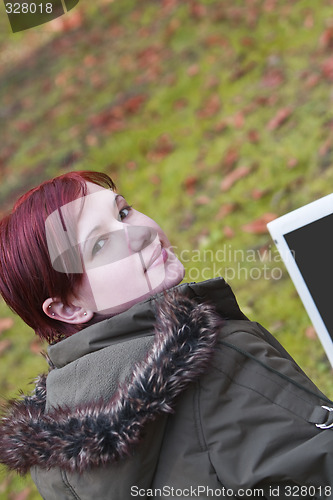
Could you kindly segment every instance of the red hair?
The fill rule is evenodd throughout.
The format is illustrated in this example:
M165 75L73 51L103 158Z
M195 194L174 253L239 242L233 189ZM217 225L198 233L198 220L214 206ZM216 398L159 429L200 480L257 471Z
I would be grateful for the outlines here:
M77 171L68 173L42 183L22 196L16 203L11 213L4 217L0 222L0 292L8 306L14 311L30 326L34 329L36 334L50 343L56 342L81 330L83 326L70 324L49 318L42 310L42 305L48 297L59 297L66 306L69 295L75 295L75 290L83 278L83 274L69 274L58 272L53 268L50 258L47 243L45 227L45 221L50 214L64 205L86 194L87 189L86 182L91 182L98 185L115 190L115 185L107 174L88 171Z

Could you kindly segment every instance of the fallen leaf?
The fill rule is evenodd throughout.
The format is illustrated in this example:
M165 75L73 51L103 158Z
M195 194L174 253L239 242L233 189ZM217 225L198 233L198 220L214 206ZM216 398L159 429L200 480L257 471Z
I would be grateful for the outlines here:
M304 21L304 27L308 29L312 29L314 25L314 20L313 15L312 13L308 13L305 18Z
M326 78L330 81L333 81L333 57L330 57L323 62L321 66L322 72L325 77Z
M198 2L192 0L190 3L190 14L193 18L198 19L205 17L207 11L205 6Z
M177 99L173 104L174 109L176 110L180 110L186 108L188 105L188 100L185 98L179 98L181 99Z
M292 109L288 107L278 110L278 111L275 116L271 119L267 126L268 130L272 131L280 127L285 123L292 113Z
M245 120L244 115L240 110L239 112L234 115L233 120L233 124L235 128L239 129L243 128Z
M135 113L140 109L142 105L146 100L146 95L142 94L138 94L138 95L130 97L124 102L123 106L126 113L134 114Z
M250 129L248 133L248 138L251 143L258 143L260 140L260 136L259 132L255 129Z
M284 81L284 76L281 70L277 69L278 68L274 68L269 70L264 74L264 75L261 81L261 86L265 88L272 88L280 86Z
M305 333L306 337L312 340L315 340L317 338L317 334L315 328L311 325L306 328Z
M198 64L194 64L190 66L187 70L188 77L189 76L194 76L198 74L199 72L199 66Z
M185 188L188 195L192 197L195 192L196 186L198 179L196 176L190 176L185 179Z
M150 182L154 185L160 185L161 181L161 180L160 176L159 176L155 174L151 176L150 177Z
M329 26L329 27L325 29L325 30L320 37L319 42L320 47L324 49L332 49L333 47L333 26Z
M305 86L308 90L309 89L313 88L319 84L321 78L319 74L311 74L306 78L305 82Z
M83 20L83 16L81 11L77 9L71 13L57 18L48 23L48 29L54 32L65 32L77 28L81 27Z
M43 350L43 344L41 340L37 337L36 337L31 341L30 346L30 350L33 354L37 354L39 355Z
M230 78L232 82L236 81L246 75L250 72L256 67L256 63L254 61L250 61L244 65L238 65L235 70L232 74Z
M227 171L231 170L234 165L235 165L239 158L239 150L236 148L232 146L227 151L224 157L223 161L223 165Z
M32 121L24 120L20 120L16 122L16 127L18 131L25 133L29 132L34 126L34 124Z
M159 137L155 146L147 155L148 159L152 161L157 161L161 160L170 154L174 150L174 146L168 134L164 134Z
M199 109L197 113L200 118L207 118L211 117L215 115L220 111L221 107L221 103L219 95L215 94L212 94L206 101L201 108L202 109Z
M246 166L240 166L228 174L223 180L220 187L222 191L228 191L237 181L246 176L250 174L251 170L251 168Z
M227 216L235 211L237 207L237 204L235 203L227 203L223 205L222 205L219 210L216 216L215 217L216 220L220 220L225 218Z
M234 237L235 233L235 231L229 226L225 226L223 230L225 237L229 239Z
M210 35L205 38L203 42L207 47L217 46L224 47L228 47L230 44L228 39L218 34L214 34L216 35Z
M298 163L298 159L296 158L290 158L287 163L287 167L290 169L292 169L296 167Z
M262 198L267 192L267 190L262 190L258 188L254 188L251 193L251 195L254 200L258 200Z
M273 213L266 213L259 218L249 223L242 226L242 229L246 232L256 234L263 234L268 232L267 228L267 224L273 220L277 218L277 215Z
M0 318L0 334L4 331L8 330L9 329L13 326L14 322L15 321L11 318Z
M195 201L196 205L205 205L209 204L211 200L208 196L204 195L200 195L202 196L197 197Z

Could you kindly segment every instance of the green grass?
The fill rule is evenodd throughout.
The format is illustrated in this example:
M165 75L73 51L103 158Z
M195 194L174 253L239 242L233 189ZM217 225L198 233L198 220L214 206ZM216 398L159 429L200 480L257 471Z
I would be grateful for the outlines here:
M5 212L19 195L43 180L70 170L89 169L105 171L114 178L121 191L137 209L156 219L168 234L178 253L186 258L187 279L199 281L219 274L233 277L230 282L245 313L271 330L324 392L333 397L332 372L319 341L308 338L305 333L310 322L301 303L268 235L246 233L243 226L269 212L280 215L331 192L333 179L332 156L332 75L324 71L324 63L331 58L332 40L323 45L322 38L332 14L330 1L282 0L269 9L271 2L260 0L254 2L218 0L195 2L164 2L123 0L119 2L96 1L88 6L82 2L66 17L82 14L82 25L66 31L53 31L46 25L14 35L10 33L5 15L0 16L0 43L2 70L0 82L1 111L0 190L0 211ZM1 339L10 339L11 347L1 354L1 399L15 396L19 389L30 390L29 381L46 368L45 361L29 349L34 335L16 316L14 326L1 335ZM3 471L0 498L14 500L17 493L27 488L32 490L24 497L33 500L39 497L29 478L21 480ZM227 191L221 191L221 181L239 166L251 166L251 173L237 182ZM288 119L273 131L267 125L285 107L292 110ZM262 263L257 252L269 248L268 260ZM0 317L13 316L2 303ZM223 218L219 215L229 204L233 207ZM282 273L282 279L273 279L278 270ZM245 259L239 259L238 251L242 251Z

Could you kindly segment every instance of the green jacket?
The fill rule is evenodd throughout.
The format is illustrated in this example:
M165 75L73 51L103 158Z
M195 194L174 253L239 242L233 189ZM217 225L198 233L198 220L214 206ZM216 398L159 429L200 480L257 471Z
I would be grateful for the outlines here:
M95 324L49 348L51 372L39 378L33 395L16 402L8 411L0 428L0 461L21 473L30 472L44 500L130 500L134 498L238 498L252 496L264 498L333 498L333 432L317 426L330 427L333 413L322 407L331 405L274 338L259 324L249 321L241 312L230 288L222 278L201 283L180 285L171 291L135 305L124 313Z

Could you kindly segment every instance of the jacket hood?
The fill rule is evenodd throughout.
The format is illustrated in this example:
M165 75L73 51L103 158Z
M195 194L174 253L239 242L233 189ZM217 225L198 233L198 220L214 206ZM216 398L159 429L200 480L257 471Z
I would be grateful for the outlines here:
M172 413L178 395L204 372L212 356L216 339L222 323L221 317L209 303L198 303L198 298L208 300L204 293L184 295L185 289L177 289L167 293L155 301L154 342L145 359L134 366L131 378L124 384L120 385L110 400L106 402L101 401L82 405L74 409L61 408L45 413L46 395L46 374L39 377L33 394L12 402L7 409L0 426L0 462L22 474L26 474L33 465L43 468L59 467L70 472L82 472L92 467L110 463L130 455L134 447L141 439L145 425L160 415ZM229 289L228 294L241 319L246 319L239 310L231 291L223 280L219 280L219 289Z
M56 368L60 368L85 355L109 346L113 343L118 343L133 337L147 336L147 331L154 335L154 326L158 305L164 297L163 292L137 304L126 311L103 321L92 325L64 340L49 347L48 354L51 362ZM192 299L198 303L208 303L213 305L217 313L225 319L247 319L240 310L234 295L229 285L221 277L198 283L184 283L175 287L171 291L165 292L168 296L172 291Z

